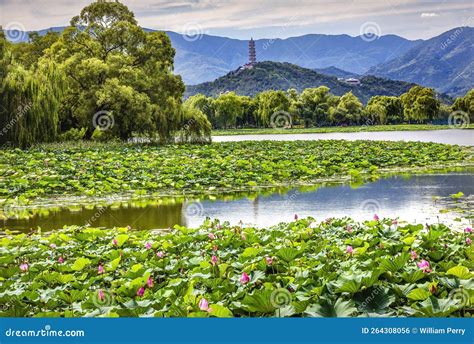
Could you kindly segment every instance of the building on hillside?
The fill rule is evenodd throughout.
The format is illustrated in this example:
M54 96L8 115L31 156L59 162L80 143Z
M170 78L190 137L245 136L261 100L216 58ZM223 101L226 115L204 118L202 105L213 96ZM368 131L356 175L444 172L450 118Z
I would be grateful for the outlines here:
M348 84L357 86L361 84L360 80L355 78L347 78L349 79L345 79L344 82Z
M249 58L248 63L244 64L243 66L239 67L237 71L238 71L246 69L252 69L257 62L256 55L256 49L255 42L252 37L248 44L248 50Z

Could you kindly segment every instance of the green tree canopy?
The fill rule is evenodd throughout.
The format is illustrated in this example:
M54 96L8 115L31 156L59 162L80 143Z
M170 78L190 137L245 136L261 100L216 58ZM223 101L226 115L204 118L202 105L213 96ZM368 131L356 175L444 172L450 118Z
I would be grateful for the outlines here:
M61 117L63 130L73 127L89 127L89 136L95 128L101 127L97 113L104 113L113 119L113 126L109 125L107 129L120 138L127 139L134 133L143 133L152 135L157 131L162 142L172 140L174 130L178 130L183 120L180 105L184 87L180 77L173 74L173 61L175 52L166 34L162 32L147 33L138 26L133 14L126 6L118 2L97 1L84 8L79 15L71 19L71 26L65 30L58 41L52 45L43 58L54 61L66 77L67 84L61 109Z
M400 98L404 109L404 118L406 122L411 123L413 122L418 123L424 123L436 117L439 111L440 103L433 88L426 88L419 86L414 86L406 93L402 94Z

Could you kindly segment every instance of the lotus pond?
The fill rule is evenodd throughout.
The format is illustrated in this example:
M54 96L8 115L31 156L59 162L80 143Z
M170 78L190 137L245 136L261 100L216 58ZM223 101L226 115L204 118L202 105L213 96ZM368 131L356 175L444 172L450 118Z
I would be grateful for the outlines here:
M235 226L241 221L248 226L267 227L292 220L296 213L301 217L313 217L317 219L348 216L358 221L369 219L376 213L382 217L398 218L413 223L439 222L455 228L469 226L474 218L474 176L473 169L460 171L429 174L410 174L389 176L363 183L345 182L336 183L332 182L296 188L268 188L261 190L214 194L198 194L168 197L140 197L132 200L110 197L100 200L71 199L69 205L66 199L60 203L48 201L44 204L18 207L5 207L3 213L4 219L0 214L0 228L27 232L31 229L41 228L44 232L72 225L108 228L130 226L135 229L143 230L166 229L177 224L189 227L199 227L207 217L228 221Z
M8 233L0 241L0 289L1 315L21 317L90 316L206 317L289 316L331 317L366 316L418 316L423 317L472 316L474 296L474 249L472 228L456 232L443 225L402 225L391 219L375 219L359 224L348 218L333 219L317 222L309 218L267 228L232 226L216 221L208 221L196 229L177 226L169 232L131 231L126 228L104 229L71 227L49 233L15 234Z
M359 141L354 142L329 140L328 141L262 142L240 142L205 145L185 145L158 147L154 146L114 144L71 144L44 146L28 150L0 150L0 205L19 205L29 204L41 198L52 198L74 196L94 197L102 195L121 194L135 195L175 193L197 193L231 190L245 190L260 187L313 184L322 180L358 180L365 177L374 178L389 171L417 170L458 165L473 165L472 148L431 143L407 142Z

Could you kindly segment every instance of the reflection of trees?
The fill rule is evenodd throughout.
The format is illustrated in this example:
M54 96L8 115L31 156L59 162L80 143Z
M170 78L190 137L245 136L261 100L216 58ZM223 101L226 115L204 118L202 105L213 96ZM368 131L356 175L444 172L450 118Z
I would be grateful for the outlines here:
M82 226L88 223L93 227L103 227L105 228L130 226L135 229L164 229L173 226L177 224L182 225L182 203L176 203L145 205L136 206L126 205L118 207L97 207L90 209L82 208L79 210L72 211L66 208L50 211L41 215L38 213L27 219L7 219L3 224L5 228L27 231L31 228L35 229L40 226L43 230L49 230L62 228L63 226L78 225Z

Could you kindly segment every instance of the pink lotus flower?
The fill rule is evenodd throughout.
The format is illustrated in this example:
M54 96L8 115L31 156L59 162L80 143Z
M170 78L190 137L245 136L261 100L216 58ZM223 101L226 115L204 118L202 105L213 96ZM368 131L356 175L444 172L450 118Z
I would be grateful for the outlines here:
M112 242L113 245L116 246L118 245L118 243L117 239L113 239Z
M472 232L472 228L470 227L466 227L464 231L466 232L464 233L471 233Z
M199 302L199 306L200 310L207 311L209 310L209 305L208 301L204 298L202 298Z
M20 263L20 267L19 265L21 271L23 272L27 272L29 270L29 266L28 263L22 263L21 265Z
M149 288L153 288L154 284L153 278L150 276L147 280L147 285Z
M148 250L152 248L152 244L147 242L145 245L145 248Z
M346 251L348 254L352 254L353 252L353 247L351 246L347 246Z
M348 225L346 226L346 230L348 233L352 233L353 231L353 230L352 226Z
M216 265L218 261L218 260L217 256L213 255L211 259L211 261L212 265Z
M64 261L64 260L62 256L61 255L58 259L58 261L61 265Z
M410 255L412 260L413 260L417 259L418 255L417 254L413 249L411 252L410 250Z
M157 257L162 258L164 257L164 253L161 251L159 251L156 253Z
M144 295L145 289L144 287L140 287L137 292L136 295L140 297L142 297Z
M100 264L99 263L98 270L98 274L101 274L105 272L105 271L102 265Z
M294 220L297 221L298 220L298 216L296 213L294 216Z
M244 272L243 272L240 279L240 283L245 285L246 284L250 281L250 278L248 274Z
M424 272L431 272L430 267L430 266L429 262L423 259L421 261L417 263L417 266Z
M266 264L268 265L272 265L273 263L273 259L270 257L266 257L265 260L266 260Z
M105 294L102 289L99 289L98 292L98 298L100 301L104 301L105 297Z
M466 243L467 245L471 245L472 244L472 240L470 238L466 238Z
M218 249L218 246L216 245L213 246L213 250L215 253Z
M208 234L209 239L213 240L217 239L216 238L215 234L211 233Z
M378 221L379 221L379 217L376 213L375 215L374 213L373 220Z

